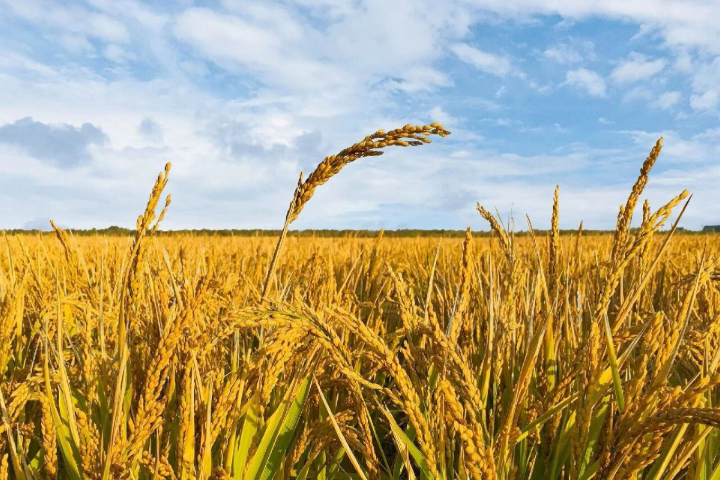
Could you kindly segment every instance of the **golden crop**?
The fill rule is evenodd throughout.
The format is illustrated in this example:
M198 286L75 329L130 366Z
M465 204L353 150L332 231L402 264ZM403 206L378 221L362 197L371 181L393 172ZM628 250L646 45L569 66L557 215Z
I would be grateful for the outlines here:
M5 235L0 260L0 479L68 478L361 479L525 479L720 479L720 398L720 236L675 233L675 219L686 191L653 212L646 202L637 228L630 228L632 216L661 147L659 142L644 164L626 206L622 206L614 235L560 235L561 196L556 189L549 231L516 235L479 204L478 211L490 224L494 237L436 238L297 238L286 232L316 188L350 162L392 145L418 146L432 134L448 135L439 125L380 132L326 160L295 191L279 241L263 238L218 238L158 235L156 215L169 170L159 176L134 237L77 237L56 227L54 236Z

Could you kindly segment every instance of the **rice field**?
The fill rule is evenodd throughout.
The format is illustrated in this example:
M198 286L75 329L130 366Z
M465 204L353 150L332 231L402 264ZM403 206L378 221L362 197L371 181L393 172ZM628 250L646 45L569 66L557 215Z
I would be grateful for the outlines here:
M659 207L641 203L642 192L662 146L659 141L643 164L617 219L616 232L603 235L560 235L561 191L547 197L551 231L515 233L479 204L477 228L491 229L491 237L429 238L299 238L286 234L315 190L349 163L392 146L417 147L450 132L435 124L378 132L322 162L312 174L297 184L280 238L213 238L160 234L158 227L171 201L163 199L170 166L157 179L133 237L80 237L56 227L52 235L4 235L0 260L0 479L352 479L720 479L720 372L720 236L676 232L677 221L690 198L686 191Z

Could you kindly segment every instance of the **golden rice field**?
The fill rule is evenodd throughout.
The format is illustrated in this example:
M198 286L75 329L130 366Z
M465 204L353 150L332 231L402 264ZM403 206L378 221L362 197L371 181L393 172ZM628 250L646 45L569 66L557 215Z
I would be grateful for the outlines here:
M661 147L659 142L646 161L617 220L616 233L597 236L559 235L562 195L547 193L551 231L515 234L480 204L476 228L491 228L493 237L437 238L295 238L220 238L162 235L157 231L167 171L158 178L134 237L81 237L57 228L53 234L4 236L0 258L0 480L47 478L78 479L485 479L720 479L720 288L720 235L688 235L674 230L689 195L685 191L661 206L641 205L641 194ZM387 146L420 146L431 135L448 135L439 124L379 132L327 159L296 189L285 222L285 232L318 187L355 159L378 154Z

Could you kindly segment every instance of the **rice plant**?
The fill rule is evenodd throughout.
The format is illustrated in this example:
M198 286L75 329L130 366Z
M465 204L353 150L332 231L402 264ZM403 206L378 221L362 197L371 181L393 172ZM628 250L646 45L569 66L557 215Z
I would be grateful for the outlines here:
M562 190L548 195L549 232L516 232L478 203L478 227L487 221L493 236L477 237L468 229L465 238L297 238L287 233L317 188L354 160L379 154L388 146L419 146L450 133L438 124L378 132L322 162L294 191L280 238L214 238L158 234L170 197L158 213L170 166L155 181L146 210L138 217L135 237L77 237L53 224L54 235L5 235L0 265L0 479L331 479L705 479L720 480L720 371L720 236L684 234L675 230L690 197L684 191L654 210L645 202L635 228L632 219L662 145L659 141L643 164L626 204L621 207L614 234L583 236L582 225L574 235L561 235Z

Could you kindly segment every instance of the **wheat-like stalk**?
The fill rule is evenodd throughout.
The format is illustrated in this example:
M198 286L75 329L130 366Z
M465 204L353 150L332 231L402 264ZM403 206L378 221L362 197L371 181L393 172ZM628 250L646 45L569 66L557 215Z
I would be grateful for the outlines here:
M379 130L360 141L342 150L337 154L326 157L307 178L303 183L302 173L287 212L283 229L270 262L263 287L261 303L265 300L270 282L274 274L277 260L290 224L295 220L314 194L316 188L325 183L350 163L364 157L378 156L384 153L382 149L391 146L418 146L432 142L428 137L432 135L446 136L451 133L438 123L434 123L429 125L421 126L406 125L400 128L388 131Z
M280 240L261 236L225 238L159 232L161 199L169 171L160 174L132 237L89 236L56 227L49 235L5 235L0 265L0 479L93 478L297 480L315 478L547 479L566 480L597 478L715 480L720 469L720 283L720 242L715 235L689 234L678 228L690 196L684 191L654 209L644 201L642 223L629 227L659 150L659 143L645 162L613 233L561 231L559 189L555 188L547 244L531 229L521 233L478 204L478 210L493 231L398 238L402 232L300 238L284 253L282 289L269 307L268 290L287 228ZM377 133L329 158L296 188L285 225L296 219L317 188L357 158L379 154L385 146L425 144L429 136L448 134L439 124ZM276 248L270 267L266 256Z

